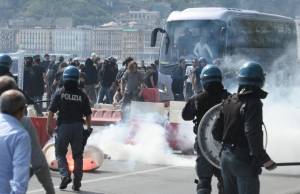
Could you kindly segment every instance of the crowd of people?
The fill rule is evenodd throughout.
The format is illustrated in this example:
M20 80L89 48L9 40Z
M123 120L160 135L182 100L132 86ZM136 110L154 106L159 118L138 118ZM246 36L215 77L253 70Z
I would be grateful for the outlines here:
M140 67L131 56L129 57L123 62L122 66L119 70L118 67L117 60L113 57L106 58L103 61L98 57L94 55L84 61L80 61L78 58L70 59L67 62L62 55L56 61L56 57L45 54L43 58L39 55L25 57L24 64L25 62L23 88L25 93L36 102L41 102L45 93L47 96L47 100L50 100L56 90L62 87L62 78L64 69L69 66L75 66L80 72L79 86L87 95L92 106L97 103L104 103L118 105L125 105L133 99L138 100L142 100L142 94L141 92L143 88L156 88L158 79L157 62L145 67L143 60ZM35 105L38 115L42 115L42 108L41 103Z

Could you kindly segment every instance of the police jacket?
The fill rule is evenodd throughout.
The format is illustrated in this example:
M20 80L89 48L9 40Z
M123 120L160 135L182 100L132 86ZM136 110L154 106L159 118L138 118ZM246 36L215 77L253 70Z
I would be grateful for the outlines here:
M185 120L194 120L194 122L197 126L194 127L194 133L197 134L198 125L200 122L205 113L211 108L217 104L221 103L223 99L224 99L230 94L223 87L223 85L219 83L220 84L214 84L210 86L205 90L189 99L182 111L182 118Z
M218 141L224 144L228 144L233 145L237 147L244 148L248 149L250 156L253 156L256 162L261 166L266 162L270 160L270 158L264 149L263 144L263 135L262 126L263 122L262 113L262 104L261 100L267 97L267 93L260 89L256 89L252 90L242 90L237 94L235 94L227 98L222 104L222 109L220 113L219 117L213 128L213 137Z
M63 86L61 89L57 90L57 91L54 95L53 99L52 99L49 107L49 111L54 112L52 113L58 112L58 116L57 123L58 125L62 124L66 124L76 122L84 122L83 117L86 116L90 115L92 113L90 105L89 100L86 94L78 88L66 89Z

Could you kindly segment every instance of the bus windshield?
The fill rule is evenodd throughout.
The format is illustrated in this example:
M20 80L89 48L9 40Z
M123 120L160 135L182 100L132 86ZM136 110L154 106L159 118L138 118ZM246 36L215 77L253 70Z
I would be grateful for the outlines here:
M222 57L224 53L225 47L225 22L213 20L192 20L190 21L178 21L168 22L166 30L168 34L164 36L160 53L160 70L162 73L169 74L172 72L178 63L180 58L184 58L188 60L197 59L204 57L208 62L212 62L214 59Z

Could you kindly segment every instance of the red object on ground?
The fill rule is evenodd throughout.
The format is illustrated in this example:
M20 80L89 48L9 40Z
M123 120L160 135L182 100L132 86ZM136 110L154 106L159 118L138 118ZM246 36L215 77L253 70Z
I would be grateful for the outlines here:
M49 137L47 133L46 128L47 118L45 117L31 117L31 118L33 125L36 129L38 137L41 147L42 147L46 144L49 139ZM56 121L53 121L52 126L50 126L54 129L56 126Z
M177 141L178 129L179 131L178 124L176 123L169 123L165 126L166 130L166 137L170 147L175 150L179 149L178 143L180 142Z
M159 92L157 88L144 88L142 92L142 95L145 102L159 102Z
M182 143L182 139L178 138L178 136L180 132L180 130L185 130L185 128L179 128L180 123L167 123L164 127L166 131L166 139L170 147L174 150L181 150L180 144L181 145ZM134 119L130 120L130 132L125 142L127 144L135 145L135 137L137 133L139 130L143 130L142 125L144 123L143 120L137 119Z

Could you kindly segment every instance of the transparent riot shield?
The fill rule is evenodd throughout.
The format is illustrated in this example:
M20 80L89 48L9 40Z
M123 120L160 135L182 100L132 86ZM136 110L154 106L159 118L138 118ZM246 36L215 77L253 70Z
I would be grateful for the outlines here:
M9 53L7 54L11 56L13 62L11 67L10 71L17 79L18 83L18 87L21 89L23 89L24 71L24 51L19 51L15 53Z

